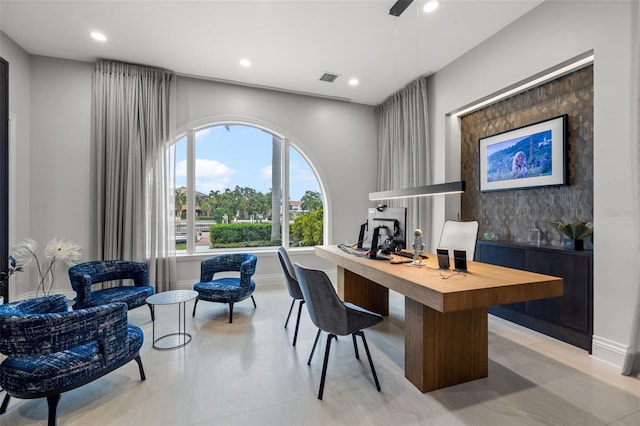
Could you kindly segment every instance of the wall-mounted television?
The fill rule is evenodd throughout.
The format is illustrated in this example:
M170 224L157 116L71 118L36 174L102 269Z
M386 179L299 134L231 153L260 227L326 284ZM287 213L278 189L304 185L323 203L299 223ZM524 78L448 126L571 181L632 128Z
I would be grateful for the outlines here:
M479 139L479 191L491 191L565 185L567 184L567 127L568 117L566 114L501 133Z

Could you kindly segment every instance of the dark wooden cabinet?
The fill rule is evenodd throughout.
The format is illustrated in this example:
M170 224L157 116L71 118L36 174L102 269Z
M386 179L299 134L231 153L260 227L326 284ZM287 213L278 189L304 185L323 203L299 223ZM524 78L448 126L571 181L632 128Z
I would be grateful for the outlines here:
M593 251L576 251L553 247L544 247L512 243L478 241L476 255L477 261L561 277L564 279L564 295L560 297L489 307L490 313L579 347L591 352L592 348L593 322Z

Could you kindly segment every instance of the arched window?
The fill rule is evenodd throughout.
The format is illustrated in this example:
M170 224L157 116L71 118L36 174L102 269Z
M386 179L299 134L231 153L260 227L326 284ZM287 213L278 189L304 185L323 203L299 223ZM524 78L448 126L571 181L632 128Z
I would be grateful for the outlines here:
M204 252L217 249L252 247L304 247L322 244L323 235L324 199L316 174L307 160L288 140L276 134L251 125L228 123L190 129L172 145L175 170L175 183L176 251L190 253Z

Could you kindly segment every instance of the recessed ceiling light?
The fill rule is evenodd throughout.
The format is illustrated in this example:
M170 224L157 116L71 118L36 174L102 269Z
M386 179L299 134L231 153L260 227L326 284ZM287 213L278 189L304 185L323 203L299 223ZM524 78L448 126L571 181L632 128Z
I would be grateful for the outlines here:
M348 82L350 86L355 86L359 84L359 80L356 78L351 78Z
M102 33L94 31L90 33L91 37L96 40L99 41L103 42L107 40L107 37Z
M437 0L430 0L426 2L423 8L423 11L426 13L430 13L436 10L439 6L439 1Z
M241 66L246 68L251 66L251 62L247 59L242 59L240 62L240 64Z

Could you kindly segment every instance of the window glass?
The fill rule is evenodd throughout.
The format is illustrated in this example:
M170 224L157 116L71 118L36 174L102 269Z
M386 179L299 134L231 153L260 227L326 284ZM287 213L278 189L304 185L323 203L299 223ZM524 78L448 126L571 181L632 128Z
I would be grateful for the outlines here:
M290 231L289 246L296 247L312 246L322 244L323 238L323 198L315 174L308 163L295 148L289 147L289 193L290 197L289 208Z
M213 126L190 131L175 143L176 179L176 251L189 251L187 241L191 239L192 252L198 252L229 248L290 246L294 247L309 246L322 243L323 198L319 190L320 186L312 168L300 153L281 138L264 130L246 125L230 124ZM286 192L290 198L287 208L283 208L282 198ZM288 168L289 181L282 177L283 165ZM192 195L195 201L192 207L188 201ZM287 244L283 244L283 235L288 235ZM288 160L283 154L284 148L289 153ZM189 161L188 155L193 155L193 161ZM193 189L188 185L193 181Z

